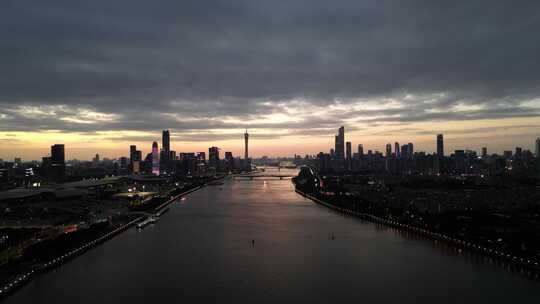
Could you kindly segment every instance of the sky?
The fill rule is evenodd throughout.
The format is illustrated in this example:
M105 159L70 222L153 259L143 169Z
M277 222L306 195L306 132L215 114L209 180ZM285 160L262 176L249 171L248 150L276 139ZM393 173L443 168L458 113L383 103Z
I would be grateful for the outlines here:
M369 149L383 151L387 142L415 143L415 150L434 151L436 133L444 133L446 153L459 149L488 147L488 152L501 152L518 146L532 150L535 138L540 137L540 1L468 1L304 0L144 1L140 0L90 1L66 0L56 1L2 0L0 6L0 158L38 159L49 154L51 144L65 143L67 158L90 159L96 152L105 157L128 156L129 144L135 144L147 154L154 140L160 142L161 129L171 129L171 146L177 152L206 151L211 145L243 156L243 134L246 128L250 134L250 155L256 157L313 154L331 149L338 126L345 126L346 140Z

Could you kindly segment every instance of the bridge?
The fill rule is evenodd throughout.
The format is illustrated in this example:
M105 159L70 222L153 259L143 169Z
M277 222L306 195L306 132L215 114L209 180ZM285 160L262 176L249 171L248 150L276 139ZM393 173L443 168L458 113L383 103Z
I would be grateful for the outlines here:
M266 173L262 172L264 173L245 174L237 175L232 178L235 180L243 180L264 179L275 179L279 178L280 180L285 179L289 179L293 177L295 175L290 174L270 173Z

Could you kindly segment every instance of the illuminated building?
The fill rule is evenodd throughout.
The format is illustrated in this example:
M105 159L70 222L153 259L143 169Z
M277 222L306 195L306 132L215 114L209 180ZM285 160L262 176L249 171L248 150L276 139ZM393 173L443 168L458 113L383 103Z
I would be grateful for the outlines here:
M154 141L152 147L152 174L157 175L159 176L160 172L160 167L159 154L158 143Z

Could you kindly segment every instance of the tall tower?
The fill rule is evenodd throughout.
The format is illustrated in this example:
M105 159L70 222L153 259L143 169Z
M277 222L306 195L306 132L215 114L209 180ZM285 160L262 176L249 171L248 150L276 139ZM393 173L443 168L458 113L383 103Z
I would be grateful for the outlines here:
M438 134L437 137L437 153L438 157L444 157L444 147L443 134Z
M244 157L246 161L248 160L249 156L248 147L249 135L247 131L247 128L244 134L245 144L245 155Z
M167 157L170 153L170 134L169 130L163 130L162 133L162 147L165 152L166 152L165 154Z
M155 141L154 140L152 147L152 174L157 175L159 176L160 172L160 167L159 154L158 143Z
M540 158L540 138L537 138L535 142L535 149L536 157L539 158Z
M335 148L336 158L340 159L344 159L345 157L345 147L344 128L345 127L341 126L338 131L338 135L336 135L335 140Z
M398 142L395 142L394 147L395 152L395 156L396 158L400 158L401 157L400 152L400 146Z

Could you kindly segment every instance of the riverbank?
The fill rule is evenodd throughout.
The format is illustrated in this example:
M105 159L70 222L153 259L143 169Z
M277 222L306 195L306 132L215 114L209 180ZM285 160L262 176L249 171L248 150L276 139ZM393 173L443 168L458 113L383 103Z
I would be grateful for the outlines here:
M27 269L2 286L0 286L0 300L8 296L31 281L36 276L51 270L82 254L90 249L111 239L115 236L127 230L145 218L144 216L139 216L129 222L87 242L76 248L72 249L44 262L32 266ZM187 195L204 187L207 183L197 186L181 193L176 195L162 204L153 209L154 213L162 210L183 196Z
M521 257L515 256L500 250L483 246L451 236L401 223L395 220L379 217L372 214L357 211L337 206L313 196L295 187L296 192L314 202L341 213L360 218L374 223L383 225L397 229L414 233L433 240L451 245L460 251L465 250L490 258L502 261L509 264L522 268L528 272L528 276L534 279L540 279L540 266L538 262Z

